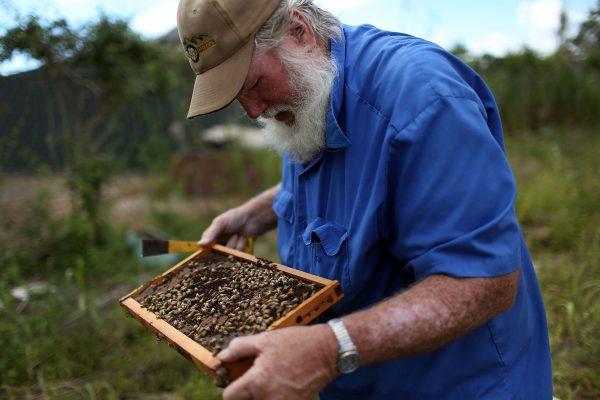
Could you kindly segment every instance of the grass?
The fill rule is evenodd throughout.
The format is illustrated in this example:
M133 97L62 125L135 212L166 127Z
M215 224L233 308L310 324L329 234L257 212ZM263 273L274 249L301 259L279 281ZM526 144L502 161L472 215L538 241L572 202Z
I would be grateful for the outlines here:
M600 395L600 312L600 209L600 181L597 174L600 169L600 137L598 129L588 131L548 132L537 136L509 137L507 141L508 152L515 171L519 187L517 210L535 264L542 289L548 316L556 395L563 400L576 399L597 399Z
M14 240L0 243L0 344L3 350L0 359L0 399L96 399L141 398L152 395L156 398L194 398L219 399L221 394L202 374L180 355L155 339L124 313L117 301L122 295L166 269L164 264L142 265L134 249L126 247L126 228L104 224L102 244L95 243L90 223L75 210L64 217L52 217L47 211L51 198L46 193L33 200L28 218L11 232ZM206 216L184 217L166 209L151 218L159 229L169 233L198 234L207 222ZM11 294L11 289L28 284L33 281L42 282L50 289L45 293L33 296L26 302L16 301Z
M95 242L89 222L75 211L62 216L52 216L48 211L49 195L42 195L28 205L29 213L25 223L10 225L0 209L0 221L11 241L0 241L0 344L3 350L0 359L0 399L219 399L221 393L188 361L156 339L123 312L117 304L118 297L165 269L165 265L145 265L125 243L127 227L107 224L103 226L105 240L100 244ZM600 183L595 173L600 170L600 136L595 129L546 131L533 135L507 136L507 148L519 185L517 211L538 271L548 314L554 371L555 393L563 400L600 398L600 306L597 300L600 293ZM154 203L160 202L160 207L152 206L144 222L170 235L188 239L197 237L215 214L237 203L249 190L245 183L239 182L240 197L212 200L215 205L200 212L185 211L188 200L162 187L160 200L152 190L144 195ZM252 153L251 162L257 163L264 188L276 181L276 158ZM49 291L32 297L25 303L14 300L10 293L16 286L29 284L32 280L48 284ZM257 254L274 257L275 235L257 241ZM237 169L246 168L239 153L234 153ZM167 199L176 196L177 207L170 207Z

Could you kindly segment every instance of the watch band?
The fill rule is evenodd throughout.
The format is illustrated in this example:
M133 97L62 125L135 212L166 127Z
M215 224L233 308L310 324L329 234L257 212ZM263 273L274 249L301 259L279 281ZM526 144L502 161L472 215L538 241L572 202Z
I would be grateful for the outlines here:
M337 339L339 347L339 352L340 354L348 352L356 352L356 347L352 341L348 332L342 320L337 318L336 318L326 322L331 328Z

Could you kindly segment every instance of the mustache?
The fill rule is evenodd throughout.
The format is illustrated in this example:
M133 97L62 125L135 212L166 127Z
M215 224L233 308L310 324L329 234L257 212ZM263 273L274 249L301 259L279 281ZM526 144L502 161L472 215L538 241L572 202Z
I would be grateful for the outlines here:
M262 118L271 119L275 118L276 115L282 112L289 112L294 113L295 111L294 107L293 107L289 105L282 104L280 105L276 105L269 108L264 111L261 115Z

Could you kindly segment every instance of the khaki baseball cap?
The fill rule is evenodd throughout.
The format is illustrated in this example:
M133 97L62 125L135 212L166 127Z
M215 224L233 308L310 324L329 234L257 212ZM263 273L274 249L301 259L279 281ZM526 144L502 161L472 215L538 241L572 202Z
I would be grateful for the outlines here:
M242 88L248 72L254 48L254 36L279 5L282 0L180 0L177 15L177 24L179 36L192 69L197 74L187 117L190 118L219 110L231 103Z

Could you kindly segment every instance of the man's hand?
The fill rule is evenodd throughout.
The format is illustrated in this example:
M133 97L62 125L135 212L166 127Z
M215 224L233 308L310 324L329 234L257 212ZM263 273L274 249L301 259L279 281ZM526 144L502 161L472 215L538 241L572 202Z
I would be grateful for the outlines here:
M337 363L338 345L333 333L327 325L320 324L308 327L292 327L234 339L218 356L222 361L230 362L249 357L255 358L253 366L242 376L227 387L223 393L223 400L251 399L278 400L313 400L320 390L338 375L336 367Z
M211 224L203 233L199 245L204 246L214 242L219 242L226 243L226 246L240 250L244 249L246 241L245 237L252 237L257 236L262 233L260 227L252 223L252 216L249 211L245 209L241 206L227 211L221 214L214 219Z
M240 250L244 249L247 237L256 237L275 227L277 220L272 208L273 197L279 190L280 184L258 195L242 205L221 214L214 219L209 227L203 233L198 245L205 246L211 243L222 243L229 247Z

